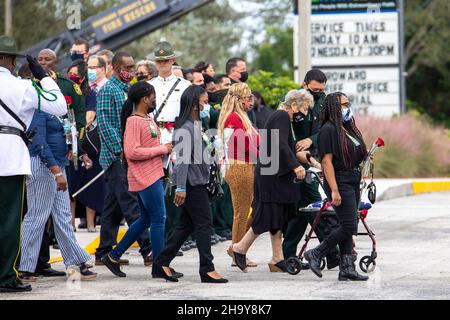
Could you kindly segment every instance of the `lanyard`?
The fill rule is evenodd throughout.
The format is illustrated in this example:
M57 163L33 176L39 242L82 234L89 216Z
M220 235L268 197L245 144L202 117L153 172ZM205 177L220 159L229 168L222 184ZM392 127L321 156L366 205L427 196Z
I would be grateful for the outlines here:
M357 139L353 137L348 133L346 129L344 129L345 132L347 136L353 143L356 147L359 147L361 144Z

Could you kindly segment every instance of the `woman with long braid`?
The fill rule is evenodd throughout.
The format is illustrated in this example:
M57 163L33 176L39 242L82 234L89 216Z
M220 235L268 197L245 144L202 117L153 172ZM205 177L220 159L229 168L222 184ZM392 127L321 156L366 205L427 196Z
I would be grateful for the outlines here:
M333 230L329 236L317 247L305 253L305 258L310 263L310 268L318 277L322 277L320 265L322 259L332 247L339 245L341 255L340 264L339 281L351 280L356 281L365 281L369 278L358 274L355 268L352 252L353 235L357 234L357 215L360 199L360 184L361 176L360 165L368 152L360 131L356 126L349 100L346 95L340 92L336 92L328 95L325 100L320 113L321 117L321 127L318 138L318 148L325 179L324 187L328 199L332 199L332 204L339 220L339 227Z

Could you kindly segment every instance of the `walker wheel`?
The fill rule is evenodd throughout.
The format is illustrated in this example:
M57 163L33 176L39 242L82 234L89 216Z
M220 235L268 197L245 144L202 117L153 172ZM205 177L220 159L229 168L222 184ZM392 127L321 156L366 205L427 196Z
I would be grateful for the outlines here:
M320 269L323 270L325 269L326 265L326 260L324 257L321 261Z
M302 264L300 259L296 257L292 257L287 259L286 264L287 268L287 272L292 275L297 275L302 269Z
M366 273L370 273L374 271L376 267L376 261L370 256L365 256L360 260L359 265L361 270Z

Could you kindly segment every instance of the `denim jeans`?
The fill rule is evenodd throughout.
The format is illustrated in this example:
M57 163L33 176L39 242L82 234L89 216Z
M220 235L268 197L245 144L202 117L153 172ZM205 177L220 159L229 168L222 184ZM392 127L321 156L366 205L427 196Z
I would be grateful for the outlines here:
M123 238L113 251L110 254L111 258L118 260L135 241L141 236L144 231L150 227L150 234L153 251L153 260L160 254L164 245L166 212L164 198L164 190L162 181L158 180L146 189L142 191L138 192L138 200L141 212L140 216L130 227Z

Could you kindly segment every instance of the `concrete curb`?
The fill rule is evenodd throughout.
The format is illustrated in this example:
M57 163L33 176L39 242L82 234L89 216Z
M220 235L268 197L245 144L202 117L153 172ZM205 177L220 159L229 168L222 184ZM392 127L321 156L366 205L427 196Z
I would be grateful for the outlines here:
M391 187L384 191L382 194L377 197L377 201L382 201L419 194L425 193L446 191L450 191L450 180L443 180L441 181L414 181L397 186Z

